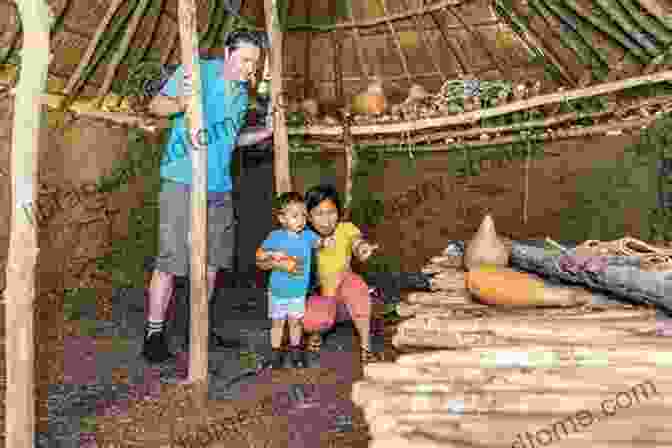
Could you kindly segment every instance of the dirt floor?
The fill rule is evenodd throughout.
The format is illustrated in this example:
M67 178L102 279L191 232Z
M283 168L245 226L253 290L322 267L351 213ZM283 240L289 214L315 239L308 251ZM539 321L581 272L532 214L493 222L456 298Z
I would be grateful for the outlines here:
M522 224L522 167L520 163L511 163L503 167L487 167L478 178L460 183L443 177L448 162L438 155L429 160L419 160L414 176L403 173L398 163L389 163L383 179L372 179L371 188L384 191L387 203L385 224L371 230L372 237L382 244L386 254L401 257L404 270L415 270L444 248L447 240L470 238L486 212L493 213L498 232L516 238L555 236L562 240L562 224L557 216L563 208L570 207L576 194L576 178L588 174L597 161L617 158L625 146L635 141L637 136L624 136L558 141L545 145L545 151L553 156L534 162L530 177L529 218L527 224ZM290 429L297 421L312 425L305 417L310 411L280 405L279 392L294 384L319 385L330 392L317 395L336 397L348 402L353 382L361 377L361 367L356 354L351 353L352 361L345 373L329 368L274 374L272 378L260 378L247 399L234 402L212 402L208 404L209 425L204 425L200 413L191 408L184 386L164 386L159 399L130 401L128 413L97 418L98 436L100 442L123 444L110 446L141 446L146 448L169 446L171 437L176 446L193 447L218 446L211 439L226 440L226 447L288 447ZM78 335L77 323L65 324L59 297L49 297L36 305L37 431L46 431L46 399L50 385L63 383L63 340L66 335ZM304 442L311 447L366 447L368 443L367 427L360 409L354 408L352 416L352 429L344 432L313 431L321 441ZM427 181L440 178L443 193L435 191L410 201L413 206L396 213L391 205L410 189ZM630 235L638 237L643 230L634 212L627 225ZM388 360L393 361L397 354L389 342L386 346ZM396 325L388 322L385 333L390 341ZM5 384L5 364L3 358L0 362L3 388ZM114 381L128 382L121 371ZM5 309L0 306L3 322Z

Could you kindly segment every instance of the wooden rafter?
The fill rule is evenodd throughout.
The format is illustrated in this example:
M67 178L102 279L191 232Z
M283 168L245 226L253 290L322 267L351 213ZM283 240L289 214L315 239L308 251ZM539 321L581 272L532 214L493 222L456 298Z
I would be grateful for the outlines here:
M487 43L483 37L478 30L477 30L464 20L462 18L459 13L456 12L453 7L449 6L445 9L452 14L459 23L479 42L481 46L484 50L496 69L504 76L509 75L508 71L505 71L499 63L495 56L492 52L488 47Z
M88 47L85 53L75 71L72 73L67 82L64 91L66 97L71 95L75 90L82 77L83 73L92 61L95 51L99 44L111 20L124 2L124 0L113 0L105 15L97 28L93 38L90 42Z
M466 57L462 54L461 50L447 35L439 20L438 13L435 11L431 11L429 14L431 18L449 50L457 62L460 72L467 73L467 66ZM494 24L498 23L498 21L494 21Z
M387 17L363 20L357 22L353 21L349 23L342 23L334 25L334 28L342 29L373 27L386 23L388 21L394 22L408 19L415 16L422 16L431 12L437 12L442 10L448 6L457 6L465 2L463 0L444 0L429 6L422 5L422 7L399 13L391 14Z
M102 85L98 90L97 95L99 101L103 101L103 99L109 92L117 70L123 59L126 55L131 42L146 11L152 0L139 0L130 22L127 28L123 39L118 49L115 53L109 65Z
M408 64L398 35L392 23L388 18L388 11L386 5L385 0L377 0L383 10L385 21L392 36L394 40L396 48L400 58L404 72L405 73L409 83L412 83L413 78L409 70Z
M416 31L423 41L426 49L427 55L429 57L437 72L441 73L442 81L446 81L446 77L441 68L440 61L440 54L437 55L436 49L427 35L425 27L423 25L424 15L413 15L412 17L416 27ZM400 0L405 9L409 8L408 2L405 0Z
M355 48L357 57L362 74L362 79L365 83L369 83L370 68L365 55L364 49L358 27L352 27L353 45ZM348 0L349 19L353 25L355 23L352 6L352 0Z
M19 21L16 31L13 33L8 47L6 51L4 51L2 56L0 59L0 64L4 64L9 59L16 49L18 43L23 33L21 29L21 25ZM15 9L15 15L20 22L19 12L16 5L14 3L13 5Z
M657 19L662 23L667 25L669 23L666 19L667 15L665 11L660 5L658 1L654 0L639 0L638 2L646 11Z
M565 79L574 88L577 84L577 80L572 76L570 71L559 56L555 51L550 43L543 41L543 34L537 35L530 24L525 31L528 33L521 33L520 37L528 47L535 48L545 54L547 54L551 62L558 70ZM522 12L515 2L511 2L513 13L522 16ZM513 29L512 23L508 25ZM503 19L508 22L508 18Z
M311 78L310 80L311 68L310 62L311 40L310 31L306 31L305 38L305 52L304 54L306 78L304 78L304 97L308 98L311 94L310 90ZM309 22L311 19L311 11L312 1L306 1L306 18Z
M160 62L162 66L166 65L170 59L170 57L177 47L179 42L179 27L171 27L170 37L167 41L172 42L165 54L161 56Z

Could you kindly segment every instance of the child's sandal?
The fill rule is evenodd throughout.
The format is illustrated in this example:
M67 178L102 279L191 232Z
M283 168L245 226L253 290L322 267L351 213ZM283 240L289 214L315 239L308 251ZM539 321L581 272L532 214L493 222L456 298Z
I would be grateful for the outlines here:
M384 361L384 357L383 352L374 352L367 348L361 346L360 351L360 355L361 355L360 359L363 364L373 363L380 362Z

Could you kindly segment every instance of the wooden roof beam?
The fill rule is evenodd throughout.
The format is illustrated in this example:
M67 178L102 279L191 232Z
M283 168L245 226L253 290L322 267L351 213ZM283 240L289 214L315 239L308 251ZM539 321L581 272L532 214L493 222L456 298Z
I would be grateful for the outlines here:
M385 21L395 42L396 47L401 61L404 72L405 73L409 83L412 83L413 78L409 70L408 64L397 32L391 22L388 18L388 11L384 0L377 0L381 6L383 10L385 17Z
M451 6L447 6L445 9L452 15L454 16L457 21L461 23L464 27L480 44L496 68L502 75L507 77L512 78L510 70L505 71L499 63L494 54L490 50L487 45L482 35L469 24L465 21L462 18L454 9L455 8Z
M136 32L141 20L143 17L148 7L153 0L140 0L138 5L137 5L119 48L113 57L108 68L102 85L99 89L96 96L100 97L101 101L109 92L117 70L122 60L126 55L132 39Z
M427 54L435 68L436 71L440 73L443 81L445 81L446 77L440 65L440 55L437 55L436 49L427 35L425 28L422 23L424 16L420 15L413 15L412 18L416 26L416 31L423 41ZM407 0L401 0L402 4L406 10L409 6Z

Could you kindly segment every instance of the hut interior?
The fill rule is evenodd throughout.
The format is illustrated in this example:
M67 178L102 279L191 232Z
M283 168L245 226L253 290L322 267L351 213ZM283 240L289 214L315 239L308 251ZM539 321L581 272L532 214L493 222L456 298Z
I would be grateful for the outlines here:
M249 126L261 123L268 107L283 107L288 146L271 141L235 153L234 175L240 224L235 287L249 291L257 276L252 253L272 227L271 210L275 154L288 153L292 188L301 192L320 182L335 182L347 202L347 216L381 247L367 263L353 266L367 278L424 276L427 286L422 292L403 286L376 309L387 361L360 367L358 358L346 374L335 368L282 372L273 381L257 383L250 397L209 403L207 422L189 406L188 386L163 383L160 399L146 400L136 393L122 413L91 411L77 416L82 440L95 432L100 447L228 446L257 447L293 446L376 447L534 446L526 426L543 427L611 397L627 395L650 379L663 397L621 408L610 420L553 442L565 446L664 446L672 443L672 432L663 420L669 399L662 369L670 359L652 355L672 333L663 314L672 309L672 166L667 133L672 134L672 4L665 0L275 0L283 39L281 79L270 78L261 63L250 101ZM47 0L52 16L48 78L42 98L44 121L39 138L38 200L33 209L39 244L35 313L36 446L53 446L53 394L82 386L70 378L68 364L82 344L99 355L119 352L133 338L93 331L103 321L113 327L124 291L145 291L158 243L157 203L160 160L171 122L151 116L146 106L181 59L177 0ZM12 212L11 161L16 88L26 40L15 0L0 0L0 293L5 289ZM235 30L266 30L263 0L196 0L199 51L202 57L218 57L227 34ZM333 400L339 418L351 423L302 435L292 422L317 405L278 410L278 389L293 384L329 390L314 400ZM130 385L129 372L116 368L108 383ZM578 351L593 353L583 375L578 370ZM268 83L279 83L281 96L269 99ZM493 244L506 253L505 262L490 253ZM329 352L329 363L340 365L340 352ZM482 359L510 359L485 366ZM475 244L486 232L489 243ZM534 439L544 446L542 429ZM477 259L467 272L463 262ZM4 357L0 378L5 389Z

